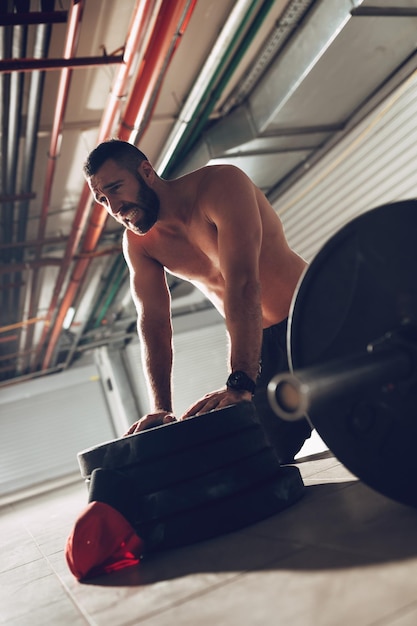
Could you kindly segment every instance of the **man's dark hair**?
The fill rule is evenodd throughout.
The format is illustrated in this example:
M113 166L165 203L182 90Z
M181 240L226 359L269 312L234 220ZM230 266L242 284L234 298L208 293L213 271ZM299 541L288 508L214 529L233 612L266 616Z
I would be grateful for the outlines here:
M86 160L83 168L85 176L89 178L97 173L100 168L108 159L112 159L127 169L133 172L137 172L138 167L143 160L149 161L144 153L130 143L121 140L111 139L100 143L96 148L91 151Z

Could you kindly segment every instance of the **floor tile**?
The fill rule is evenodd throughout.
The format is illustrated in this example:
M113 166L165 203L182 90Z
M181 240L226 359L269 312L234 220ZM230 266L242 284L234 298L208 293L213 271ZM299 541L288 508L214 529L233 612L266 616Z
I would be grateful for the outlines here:
M400 563L395 563L383 568L367 565L366 558L351 565L351 553L313 547L298 551L260 571L244 574L185 603L178 602L178 605L143 621L131 621L124 624L144 623L148 626L167 626L171 624L209 626L229 626L234 623L243 626L275 626L279 624L290 624L294 626L368 626L383 618L387 611L395 613L415 599L415 581L407 573ZM411 568L413 573L417 567L416 560Z

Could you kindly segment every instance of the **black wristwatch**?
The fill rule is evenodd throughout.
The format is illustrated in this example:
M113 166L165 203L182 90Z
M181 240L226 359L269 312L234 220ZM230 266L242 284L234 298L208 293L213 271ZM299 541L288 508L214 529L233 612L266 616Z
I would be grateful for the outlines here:
M229 389L243 391L248 391L253 395L255 392L256 386L255 382L244 372L238 370L231 373L227 380L226 385Z

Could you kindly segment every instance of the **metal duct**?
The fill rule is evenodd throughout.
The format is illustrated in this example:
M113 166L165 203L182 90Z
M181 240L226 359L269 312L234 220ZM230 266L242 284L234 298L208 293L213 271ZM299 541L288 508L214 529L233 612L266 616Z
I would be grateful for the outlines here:
M223 155L228 150L258 137L267 130L270 123L328 48L340 31L351 18L352 0L327 0L323 2L311 2L312 8L309 20L298 26L295 35L280 58L280 63L272 65L268 68L245 103L239 106L215 123L194 146L189 154L177 166L174 172L176 176L205 165L208 159ZM298 3L294 0L288 7L287 11L291 10ZM358 7L364 0L354 0L353 4ZM289 23L287 28L295 28L294 24Z

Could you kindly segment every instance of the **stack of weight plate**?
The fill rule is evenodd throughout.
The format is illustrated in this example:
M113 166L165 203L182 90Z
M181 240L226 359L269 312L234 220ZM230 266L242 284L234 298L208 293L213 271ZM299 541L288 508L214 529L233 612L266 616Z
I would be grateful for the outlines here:
M154 428L102 444L80 452L78 457L81 473L89 486L89 502L100 501L111 505L125 516L145 542L148 551L170 548L195 542L238 529L277 513L296 502L303 495L304 487L298 468L291 466L281 467L274 451L268 443L251 402L244 402L226 408Z

